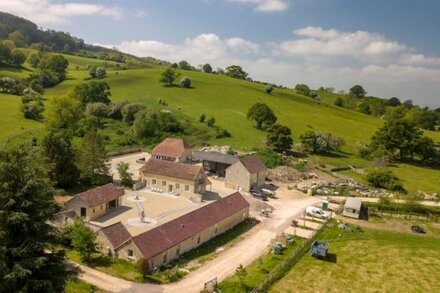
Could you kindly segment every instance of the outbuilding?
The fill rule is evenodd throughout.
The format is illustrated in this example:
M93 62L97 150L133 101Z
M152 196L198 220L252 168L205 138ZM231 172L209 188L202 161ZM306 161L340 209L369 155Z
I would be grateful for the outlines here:
M193 159L202 162L204 170L209 173L214 174L221 177L225 177L226 173L226 169L238 161L239 161L239 158L235 156L216 152L196 151L193 154Z
M76 195L66 203L66 210L71 210L71 213L75 213L76 216L82 217L87 221L91 221L120 206L122 202L122 197L124 194L124 189L112 183L94 188Z
M348 217L359 219L361 211L362 203L361 199L356 198L352 197L348 197L346 200L343 211L342 215Z
M263 162L255 155L249 155L251 156L242 157L235 163L226 169L225 186L231 188L243 191L249 192L253 188L264 185L266 176L267 169Z

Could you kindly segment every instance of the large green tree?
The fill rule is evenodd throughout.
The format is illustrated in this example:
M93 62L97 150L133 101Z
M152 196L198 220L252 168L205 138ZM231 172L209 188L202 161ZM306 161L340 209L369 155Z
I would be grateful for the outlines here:
M350 96L357 98L363 98L365 97L367 93L364 88L360 85L354 85L354 86L350 88L349 92Z
M372 138L371 145L372 150L381 147L386 150L394 158L401 160L409 160L413 158L416 150L418 141L422 138L423 132L412 123L402 119L395 120L392 120L385 122L384 126L377 130Z
M54 228L48 222L57 210L56 206L53 201L53 194L44 163L37 150L22 146L9 150L0 150L0 292L62 292L68 275L65 268L64 253L57 248Z
M60 129L75 128L77 125L78 121L82 118L84 114L81 108L81 103L77 100L69 96L60 96L52 99L49 104L48 108L47 121L47 126L50 128Z
M267 127L273 124L277 121L277 118L274 113L272 109L264 103L258 102L257 102L249 109L247 114L247 118L256 122L256 127L257 129L261 129L265 127Z
M160 82L164 83L167 86L172 86L178 75L175 70L171 68L167 68L161 75Z
M87 105L89 103L98 103L98 102L106 104L110 104L111 101L109 97L111 96L110 86L106 82L102 81L89 81L91 82L79 84L75 86L73 92L73 97L80 101L83 105Z
M231 65L226 68L226 75L234 78L239 79L245 80L248 76L248 73L243 70L241 66L235 65Z
M67 131L63 130L58 131L50 131L45 137L42 144L43 149L46 160L49 164L50 171L49 175L56 185L62 188L67 188L75 186L79 179L79 172L76 164L76 155L72 146L71 138Z
M291 129L286 126L284 126L279 124L275 124L268 128L267 140L268 144L273 147L276 151L281 152L289 150L292 148L293 140L291 136L292 134Z

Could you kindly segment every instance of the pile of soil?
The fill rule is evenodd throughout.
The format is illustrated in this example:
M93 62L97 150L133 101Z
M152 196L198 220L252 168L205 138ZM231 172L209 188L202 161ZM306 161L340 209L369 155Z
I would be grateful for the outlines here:
M299 171L293 168L285 166L280 166L273 169L269 169L267 173L267 178L273 181L285 183L289 183L298 182L305 179L308 179L309 176L305 173Z

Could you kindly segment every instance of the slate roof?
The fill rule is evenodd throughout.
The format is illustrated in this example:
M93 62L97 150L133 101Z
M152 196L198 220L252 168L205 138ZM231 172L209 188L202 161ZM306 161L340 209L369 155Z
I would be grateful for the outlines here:
M195 151L194 153L193 151L193 158L198 160L201 161L207 161L226 164L231 165L235 163L240 159L235 156L214 152Z
M114 249L118 248L123 244L130 239L131 239L131 235L125 227L121 222L118 222L112 225L101 229L100 231L102 232L112 245Z
M174 162L155 159L151 159L146 162L144 166L140 168L140 171L146 173L156 175L160 175L169 177L174 178L179 178L181 179L195 181L200 172L201 172L202 168L201 166L185 164L181 163Z
M241 162L250 173L253 174L264 171L268 170L267 169L263 162L255 155L249 155L251 156L247 156L240 159Z
M191 146L188 144L182 139L172 138L166 138L152 150L152 154L155 155L170 157L180 157L185 154L186 150L191 150Z
M116 199L124 195L124 189L112 183L110 183L105 185L91 189L77 195L72 199L78 198L88 205L90 207L95 207L102 204Z
M361 208L362 203L361 199L356 198L352 197L347 197L344 207L344 208L348 208L358 210L362 209Z
M146 260L165 251L208 228L214 225L224 219L250 206L243 196L237 192L182 216L137 236L133 237L133 241Z

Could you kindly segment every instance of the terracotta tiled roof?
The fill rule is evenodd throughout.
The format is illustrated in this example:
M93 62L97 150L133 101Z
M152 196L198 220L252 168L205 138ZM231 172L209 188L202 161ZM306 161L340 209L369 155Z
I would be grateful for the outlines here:
M188 180L192 180L192 181L196 180L199 173L201 172L202 168L201 166L179 163L161 160L153 159L149 159L144 166L140 168L140 171L146 173L156 175L160 175L174 178L178 178Z
M240 160L247 170L252 174L254 174L258 172L266 171L267 169L263 162L255 155L252 155L241 158Z
M157 255L195 235L212 226L224 219L250 206L243 196L237 192L198 209L173 220L137 236L132 239L146 260Z
M167 138L159 144L152 150L152 154L155 155L165 156L170 157L179 157L183 155L187 150L191 150L191 149L190 145L186 143L183 139L169 138Z
M118 222L112 225L101 229L100 231L102 232L112 245L114 249L118 248L132 237L125 227L121 222Z
M112 183L110 183L105 185L86 191L75 196L74 198L79 198L90 207L95 207L104 203L111 201L120 197L124 195L124 189Z

